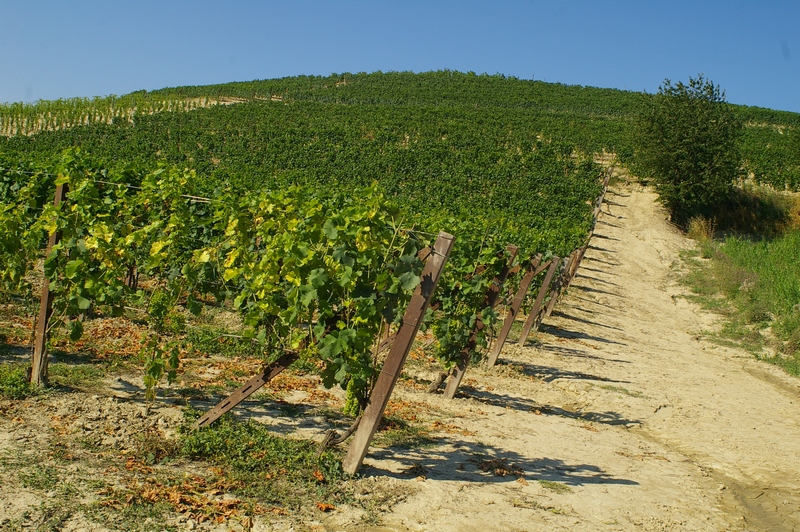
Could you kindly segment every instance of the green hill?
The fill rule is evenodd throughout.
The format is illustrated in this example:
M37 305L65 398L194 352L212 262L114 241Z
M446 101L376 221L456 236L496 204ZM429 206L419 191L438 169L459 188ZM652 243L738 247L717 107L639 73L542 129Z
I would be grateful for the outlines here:
M0 128L3 132L53 130L0 140L1 151L18 155L47 156L77 144L97 156L146 164L160 158L172 163L190 165L215 182L232 178L250 186L293 180L318 180L318 173L358 172L362 180L406 169L409 160L389 162L393 146L417 144L430 151L442 147L440 140L474 146L487 143L486 138L502 140L503 146L532 144L534 138L563 143L588 154L605 150L616 152L624 162L631 156L629 126L644 95L633 92L523 80L504 76L441 71L417 74L404 72L310 76L134 92L125 96L0 106ZM747 168L757 180L781 188L800 189L800 114L738 105L735 109L746 126L743 147ZM384 163L368 169L353 164L353 159L379 146ZM288 153L308 146L311 155L303 161ZM498 178L505 178L503 171L486 170ZM448 167L466 161L446 160ZM215 105L219 103L240 102L235 105ZM410 164L426 164L417 158Z

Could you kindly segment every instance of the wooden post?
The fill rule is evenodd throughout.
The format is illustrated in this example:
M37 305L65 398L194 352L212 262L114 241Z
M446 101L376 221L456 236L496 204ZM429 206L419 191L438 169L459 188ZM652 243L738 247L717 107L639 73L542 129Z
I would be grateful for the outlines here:
M542 319L550 316L555 305L563 292L562 287L563 289L569 271L576 258L576 250L566 259L562 272L558 277L551 290L551 296Z
M516 293L505 319L501 331L493 344L489 355L487 359L487 365L492 366L495 364L507 337L516 319L517 314L528 292L534 278L543 271L550 265L551 261L547 261L540 265L542 256L539 254L532 259L529 263L525 274Z
M575 254L575 258L572 263L567 275L565 279L564 286L565 289L569 287L576 274L581 262L588 247L588 241L587 244L577 249Z
M367 406L362 414L361 420L343 462L344 471L353 475L362 464L373 436L378 427L390 397L423 319L455 240L451 234L440 232L432 252L426 261L420 284L415 291L406 309L400 326L383 367L371 392Z
M275 377L295 361L300 356L296 353L292 352L285 354L276 361L264 368L262 372L255 376L228 397L219 403L200 418L195 425L195 429L210 425L211 424L240 403Z
M453 399L466 371L470 361L470 353L476 348L478 333L482 330L485 325L482 320L478 317L466 345L460 354L460 358L458 362L451 372L444 392L444 396L449 399ZM489 287L481 309L490 308L494 307L496 303L502 287L510 271L518 251L518 247L510 245L506 248L510 255L509 260L493 280Z
M555 274L561 260L558 256L554 256L549 263L549 267L541 286L540 286L536 299L524 324L518 343L519 346L524 346L528 336L535 323L537 323L544 299L549 290Z
M49 280L45 277L40 300L40 307L36 327L35 339L30 378L30 382L37 386L45 386L48 381L48 365L47 346L49 321L52 313L52 305L53 297L49 287ZM61 184L56 187L54 202L54 206L58 207L66 198L68 188L66 184ZM49 236L46 254L48 257L53 247L60 241L61 233L57 229Z

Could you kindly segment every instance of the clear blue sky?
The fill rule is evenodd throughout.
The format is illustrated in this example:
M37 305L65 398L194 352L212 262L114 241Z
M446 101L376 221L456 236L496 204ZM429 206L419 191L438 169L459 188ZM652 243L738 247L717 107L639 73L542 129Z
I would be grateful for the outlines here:
M684 81L702 72L725 90L730 102L800 112L800 2L795 1L534 1L418 1L306 0L209 2L205 1L0 0L0 102L7 102L127 93L136 90L310 74L326 75L345 72L453 70L496 73L555 82L655 92L665 78Z

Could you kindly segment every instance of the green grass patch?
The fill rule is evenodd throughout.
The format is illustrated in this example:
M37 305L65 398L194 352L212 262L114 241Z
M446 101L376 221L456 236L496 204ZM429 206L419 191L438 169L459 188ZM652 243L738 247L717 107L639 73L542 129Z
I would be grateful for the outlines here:
M572 492L572 488L564 483L554 481L542 480L538 480L541 486L546 489L552 491L556 493L567 493Z
M0 397L7 399L22 399L36 393L36 389L31 386L27 378L27 372L28 366L25 364L16 364L6 363L0 365Z
M48 375L51 385L70 387L84 387L96 384L105 376L105 370L98 365L88 364L52 363L48 367Z
M52 466L36 464L31 467L19 471L17 475L23 487L33 489L44 491L49 491L56 487L60 481L58 470Z
M185 429L181 437L181 454L192 459L206 459L219 465L225 472L227 477L238 486L234 491L238 496L249 498L261 504L278 506L294 509L310 506L317 502L333 503L340 502L342 496L338 487L347 478L341 467L342 453L337 449L326 450L318 455L316 443L312 441L287 438L273 434L262 424L252 421L240 422L230 415L226 415L209 427L194 431ZM187 427L199 414L193 410L187 410Z
M186 342L190 344L196 353L232 357L238 356L247 357L253 356L259 352L258 347L253 344L252 340L241 338L231 335L229 331L221 327L210 325L200 325L186 328Z
M175 512L170 502L162 501L154 503L132 500L130 504L121 505L117 508L106 508L99 505L94 505L84 509L83 513L93 521L107 526L113 529L141 532L175 531L179 530L177 526L164 522Z
M726 317L720 335L736 342L750 351L757 357L780 366L793 375L800 376L800 230L793 230L773 239L755 240L736 236L717 243L708 239L700 241L702 255L710 258L702 262L689 253L683 257L693 267L683 280L695 294L694 300ZM764 347L774 354L764 356Z
M436 439L430 435L430 430L421 425L412 422L408 422L396 416L388 416L384 418L382 426L376 433L372 445L385 448L391 447L398 448L423 448L432 446L436 444Z

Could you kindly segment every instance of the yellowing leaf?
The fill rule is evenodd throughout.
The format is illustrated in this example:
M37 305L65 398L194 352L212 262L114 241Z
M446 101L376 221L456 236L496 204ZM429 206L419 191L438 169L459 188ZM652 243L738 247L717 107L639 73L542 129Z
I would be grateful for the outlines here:
M230 281L230 280L235 278L236 277L240 274L241 269L237 268L229 268L224 271L223 278L226 281Z
M156 255L165 247L170 243L167 241L157 241L152 244L150 252L151 257Z

